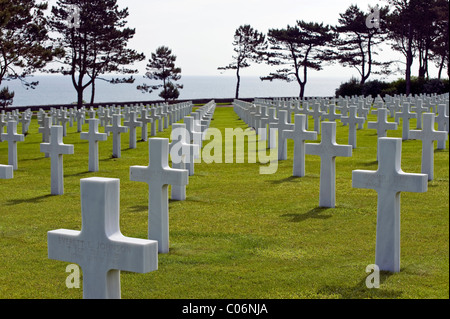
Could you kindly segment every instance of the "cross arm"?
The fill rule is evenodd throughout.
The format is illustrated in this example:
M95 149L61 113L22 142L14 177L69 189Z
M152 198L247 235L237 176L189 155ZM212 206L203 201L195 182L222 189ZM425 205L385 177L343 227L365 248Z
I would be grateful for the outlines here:
M141 273L145 273L157 270L158 268L158 241L126 237L119 233L109 236L112 247L115 247L116 253L122 255L123 258L117 258L118 263L117 265L117 269L127 271Z

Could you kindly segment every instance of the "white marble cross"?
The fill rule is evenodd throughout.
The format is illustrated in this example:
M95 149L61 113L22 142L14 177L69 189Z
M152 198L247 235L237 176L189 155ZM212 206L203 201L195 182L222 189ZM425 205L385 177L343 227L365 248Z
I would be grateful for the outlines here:
M63 162L63 154L74 154L74 145L67 145L63 143L63 128L60 126L52 126L51 129L50 143L40 143L40 151L49 154L51 161L51 195L60 195L64 194L64 185Z
M320 184L319 207L329 207L334 208L335 206L336 168L335 161L336 157L352 157L352 145L338 145L336 142L336 122L321 122L322 128L321 142L318 144L305 144L305 153L311 155L317 155L321 157L320 174Z
M422 129L422 114L426 112L428 112L428 107L424 106L423 105L423 101L420 99L416 99L415 104L415 106L411 109L416 112L417 123L416 128L418 129Z
M4 132L4 127L8 126L7 125L7 121L5 120L5 116L4 114L0 114L0 142L2 142L2 135Z
M31 116L28 115L26 111L24 112L23 112L19 121L21 124L22 130L22 134L26 134L28 132L28 128L30 124L31 120Z
M313 116L314 122L314 131L316 131L319 135L320 133L321 126L320 124L321 116L326 112L321 111L320 108L320 104L318 103L313 103L312 108L312 110L308 113Z
M82 127L84 123L85 117L85 110L81 109L77 110L75 115L77 123L77 131L78 133L82 132Z
M124 126L121 125L121 118L122 118L120 114L114 114L113 117L111 126L106 126L105 128L105 132L107 133L112 132L113 134L113 150L112 154L113 158L120 158L121 156L121 135L122 133L126 133L128 132L128 128Z
M153 122L152 121L151 127L151 131L150 135L152 136L156 136L157 132L156 127L156 123L157 119L159 121L161 120L161 116L156 113L157 109L154 107L150 109L151 113L149 117L151 118Z
M446 141L447 137L447 132L443 131L437 131L434 129L435 119L435 113L423 113L423 130L411 130L410 135L411 139L416 139L422 141L422 157L421 172L424 174L428 174L428 180L433 180L434 176L434 141Z
M58 117L58 121L63 128L63 136L66 137L67 135L67 123L69 122L69 118L67 116L67 111L61 109L60 114Z
M410 137L410 119L415 118L416 118L417 114L415 113L410 112L410 103L406 102L402 104L402 111L400 112L395 113L395 120L398 122L399 119L402 118L402 139L407 141Z
M203 136L202 132L198 131L197 128L197 123L192 116L186 116L182 119L186 125L186 129L190 132L190 138L193 143L194 144L198 145L199 149L203 148L202 147L203 141Z
M276 138L275 134L271 134L276 132L276 130L270 130L270 126L269 129L267 131L268 147L269 149L273 149L276 148L277 144L276 142ZM270 125L270 123L276 123L278 122L278 118L276 116L276 109L272 107L271 106L268 110L268 120L267 125ZM307 130L307 125L306 128Z
M83 274L83 299L121 299L120 270L141 273L147 273L158 269L158 261L157 242L149 240L126 237L120 232L120 183L119 179L93 177L81 180L81 202L82 224L81 231L62 229L47 232L48 250L48 258L77 264L81 266Z
M261 106L261 114L259 124L260 122L257 132L261 141L266 141L267 139L267 129L269 121L269 118L267 114L267 106Z
M129 148L134 150L137 146L136 128L138 127L142 127L143 123L137 120L136 116L136 112L130 112L129 115L129 120L124 122L124 126L128 127L129 129Z
M13 166L9 165L0 165L0 179L12 179L14 174L13 175L14 168L13 170Z
M49 143L50 139L52 123L52 119L50 116L44 115L42 122L42 127L39 127L38 131L42 134L42 142L45 143ZM48 158L50 154L46 153L45 153L45 157Z
M334 103L330 103L332 104L329 104L329 112L325 114L322 115L322 120L324 119L328 119L328 121L336 121L337 119L341 119L342 115L343 114L337 114L336 111L336 106Z
M269 123L269 130L272 129L276 129L278 133L278 160L286 160L287 158L287 147L286 138L283 137L283 131L286 130L293 130L294 128L294 124L292 124L288 123L287 119L288 113L286 110L281 110L279 111L278 112L278 121L274 123Z
M149 166L134 166L130 167L130 180L147 183L149 187L149 200L148 207L149 211L148 238L154 240L158 240L158 249L160 253L169 253L169 218L168 195L168 185L188 185L188 170L174 169L170 168L168 164L169 150L169 140L165 138L149 138Z
M143 141L147 141L148 139L148 124L152 124L153 123L153 119L152 118L148 116L148 110L145 108L144 107L141 111L141 117L137 120L141 122L142 122L141 139Z
M197 154L199 150L198 145L194 144L190 144L187 140L191 139L187 136L190 134L187 130L185 124L178 123L174 123L172 126L171 139L172 141L169 145L169 150L172 163L172 168L179 169L187 169L190 176L194 175L194 161ZM171 190L171 196L172 200L179 200L181 201L186 199L186 185L172 185Z
M89 140L89 161L88 166L90 172L99 172L99 156L98 141L107 141L107 133L98 133L99 119L88 119L89 127L89 132L82 132L80 135L80 140Z
M312 131L307 131L305 128L305 123L307 120L307 116L303 114L296 114L294 117L294 130L283 130L283 139L292 139L294 142L293 169L293 176L301 177L305 176L305 141L310 140L317 140L317 133Z
M7 133L3 133L1 134L2 138L2 141L7 141L8 143L8 165L14 166L13 167L13 169L16 170L18 169L17 143L18 142L22 142L26 139L25 138L23 134L17 134L17 122L15 121L8 121L7 128Z
M352 171L352 187L357 188L372 189L376 190L378 196L377 215L376 250L375 264L383 271L400 272L400 192L427 192L427 174L418 174L404 173L401 168L401 156L402 140L399 138L380 138L379 142L380 156L377 171L358 170Z
M171 137L172 141L169 146L169 151L171 156L172 162L172 167L180 169L187 169L189 172L189 176L194 175L194 170L195 158L199 158L199 146L196 144L190 144L190 133L187 128L187 124L177 123L173 123L172 128Z
M162 106L158 106L157 109L158 112L157 113L159 117L158 122L158 132L163 132L164 128L164 121L166 121L166 114L165 114Z
M446 112L446 108L447 108L446 104L438 104L437 107L438 114L435 119L435 120L438 125L438 130L440 131L444 131L449 132L449 116ZM442 150L445 149L446 145L446 141L438 140L437 147L438 150Z
M377 114L378 112L377 117L378 118L377 122L368 122L368 129L376 129L377 131L378 138L385 137L386 137L387 131L388 130L396 130L397 128L397 123L392 122L388 122L387 118L388 110L385 108L379 108Z
M348 116L345 116L341 117L341 122L349 125L349 129L348 144L352 146L353 149L355 149L357 145L357 126L358 126L362 127L365 121L365 117L358 117L357 110L357 106L350 106L348 110Z

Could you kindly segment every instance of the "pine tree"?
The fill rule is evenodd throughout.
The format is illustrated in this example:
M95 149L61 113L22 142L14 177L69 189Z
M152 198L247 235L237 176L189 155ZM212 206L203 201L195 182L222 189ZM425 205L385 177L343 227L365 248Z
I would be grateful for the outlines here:
M249 25L242 25L235 32L233 44L236 55L233 56L233 62L226 66L217 68L220 70L236 70L237 83L236 88L235 98L238 99L241 79L240 72L241 69L250 67L250 62L261 63L264 52L267 48L267 43L264 34L255 30Z
M143 92L151 93L154 90L158 90L162 88L162 92L158 95L166 101L171 100L176 100L179 96L179 89L183 89L183 85L172 83L181 79L181 68L175 66L176 56L172 54L172 50L165 46L161 46L156 49L156 52L152 53L146 68L145 78L152 80L162 81L162 84L153 85L143 84L136 87Z
M0 85L5 81L19 79L26 88L34 88L40 83L36 81L32 82L27 80L27 76L44 67L49 62L57 52L53 50L51 46L48 42L47 22L44 16L44 12L47 8L47 4L37 4L35 0L0 0ZM2 89L2 98L8 97L11 101L14 94L7 89Z
M288 25L286 29L270 29L268 33L268 39L270 46L270 50L267 54L268 65L281 66L285 67L277 70L260 79L273 81L277 79L289 82L296 81L300 87L299 97L303 99L307 81L308 69L321 70L324 63L330 61L330 53L328 47L335 38L335 34L331 30L330 26L313 22L297 21L296 25L292 27Z
M141 61L145 59L145 55L134 50L127 48L127 43L135 36L135 29L126 28L126 19L129 15L128 8L119 10L116 0L57 0L57 6L52 8L52 17L50 23L52 30L57 33L58 37L54 39L59 46L64 49L66 54L60 61L63 67L49 71L71 76L73 85L77 93L77 103L79 108L83 105L83 91L91 86L91 105L94 101L95 91L95 81L99 79L107 81L113 84L120 83L134 83L134 77L119 79L106 80L100 76L109 73L134 74L139 71L125 67L136 61Z

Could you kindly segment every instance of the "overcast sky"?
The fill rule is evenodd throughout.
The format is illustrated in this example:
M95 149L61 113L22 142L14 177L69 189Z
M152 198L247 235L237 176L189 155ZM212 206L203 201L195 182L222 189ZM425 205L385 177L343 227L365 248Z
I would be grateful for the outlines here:
M164 45L170 47L177 58L177 66L182 68L182 75L218 75L222 73L216 67L228 65L232 60L233 50L232 42L235 30L241 25L248 24L259 31L265 33L271 28L283 28L288 25L294 25L297 20L301 20L336 25L339 17L339 13L343 13L351 5L356 3L364 11L368 11L368 5L386 5L387 1L372 0L238 0L117 0L120 8L128 7L130 13L127 26L136 29L136 36L129 42L129 47L144 53L148 57L159 46ZM354 68L343 68L339 66L332 66L317 73L311 72L313 76L359 76ZM260 76L266 75L273 69L265 65L253 65L249 68L242 70L241 75ZM145 67L147 60L135 66L141 73L145 73ZM403 61L403 56L386 49L383 53L388 56L393 54ZM232 69L222 74L234 75ZM57 0L49 0L50 5L55 4Z

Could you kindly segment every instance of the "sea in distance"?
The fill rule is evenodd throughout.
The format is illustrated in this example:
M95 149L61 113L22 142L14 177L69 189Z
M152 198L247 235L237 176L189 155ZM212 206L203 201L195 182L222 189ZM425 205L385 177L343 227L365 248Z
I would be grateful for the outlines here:
M76 92L69 76L51 75L37 75L26 79L30 81L39 81L39 85L34 89L27 89L19 80L9 81L3 81L2 87L7 86L10 91L14 91L15 95L12 106L24 106L70 104L76 102ZM177 83L184 85L180 91L179 100L234 98L236 86L236 76L184 76ZM143 93L136 89L137 85L145 83L150 84L157 82L147 80L139 75L135 75L135 82L131 84L113 84L100 80L96 81L95 103L134 102L160 100L159 91L154 91L150 93ZM271 81L261 81L259 77L253 76L242 76L241 80L239 98L298 97L300 89L296 82L288 82L277 80ZM329 97L334 96L336 88L348 79L340 77L311 77L306 84L305 97ZM84 101L90 102L90 87L84 91ZM108 76L107 79L120 76Z

